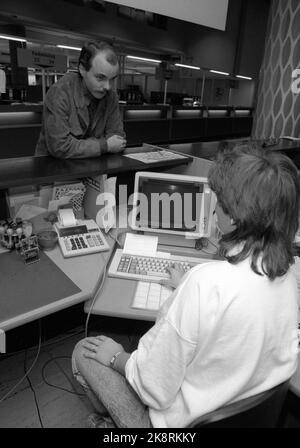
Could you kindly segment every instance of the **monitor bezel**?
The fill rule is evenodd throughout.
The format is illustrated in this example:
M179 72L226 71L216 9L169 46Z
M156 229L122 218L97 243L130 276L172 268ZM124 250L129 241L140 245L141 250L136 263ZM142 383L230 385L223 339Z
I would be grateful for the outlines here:
M130 221L130 226L133 230L156 234L164 234L181 236L188 239L197 239L201 237L205 237L209 238L211 236L213 216L216 204L216 196L209 186L207 177L193 176L187 175L141 171L135 174L134 191L132 197L132 209ZM203 201L200 211L200 216L198 216L198 227L193 231L181 231L169 229L153 228L145 226L137 225L137 218L138 206L137 204L139 192L138 187L142 177L153 179L160 179L165 180L186 182L195 183L201 183L205 184L205 188L209 189L210 197L210 204L208 216L208 225L207 232L202 231L200 228L200 222L201 214L203 214Z

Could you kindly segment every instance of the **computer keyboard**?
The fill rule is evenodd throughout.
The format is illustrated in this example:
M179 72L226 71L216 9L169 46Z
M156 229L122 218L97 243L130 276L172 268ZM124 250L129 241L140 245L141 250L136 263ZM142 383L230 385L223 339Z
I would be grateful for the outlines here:
M134 298L131 306L134 308L151 310L155 311L159 309L170 295L174 289L156 283L139 281L137 285Z
M108 275L112 277L116 277L137 280L141 280L149 282L158 282L162 279L166 279L170 278L167 268L174 266L174 263L180 263L184 270L187 271L191 268L201 263L210 261L212 260L195 257L187 257L175 255L166 256L166 258L161 256L159 257L151 257L136 255L125 254L122 249L117 249L109 268Z

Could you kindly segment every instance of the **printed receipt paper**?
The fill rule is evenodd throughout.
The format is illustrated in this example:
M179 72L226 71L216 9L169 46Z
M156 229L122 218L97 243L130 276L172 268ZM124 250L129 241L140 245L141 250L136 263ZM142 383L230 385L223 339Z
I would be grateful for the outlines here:
M157 236L147 236L136 234L131 233L127 233L124 245L123 252L129 254L133 255L148 256L155 257L157 252L158 238Z

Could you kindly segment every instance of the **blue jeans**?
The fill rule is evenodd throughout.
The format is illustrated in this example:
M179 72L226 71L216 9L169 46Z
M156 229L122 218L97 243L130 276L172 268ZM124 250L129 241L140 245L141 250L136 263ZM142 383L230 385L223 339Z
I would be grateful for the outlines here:
M117 427L128 428L150 428L152 427L149 415L148 407L144 405L136 393L132 388L124 376L111 368L103 365L92 359L84 358L83 353L82 340L75 347L72 357L72 368L74 376L83 388L97 413L111 417Z

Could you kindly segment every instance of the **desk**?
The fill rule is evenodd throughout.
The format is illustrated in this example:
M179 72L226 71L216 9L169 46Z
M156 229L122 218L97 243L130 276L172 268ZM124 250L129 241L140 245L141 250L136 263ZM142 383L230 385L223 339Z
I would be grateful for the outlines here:
M100 291L92 309L91 313L94 314L141 320L154 321L156 317L156 313L148 310L140 310L132 308L131 305L134 295L137 282L132 280L126 280L114 278L107 278L104 284L102 291ZM193 156L193 162L187 166L170 170L174 173L183 172L187 175L202 176L206 177L209 167L213 163L210 161L201 159ZM173 254L186 256L206 258L210 259L212 258L199 251L192 249L182 249L175 251L175 246L174 249ZM159 245L157 250L170 252L170 249ZM91 305L90 301L85 304L85 311L89 312ZM124 222L123 216L121 221Z
M114 241L107 236L107 240L110 245L110 251L83 256L74 257L70 259L64 258L58 245L52 250L45 253L71 280L75 285L79 287L81 291L71 296L47 304L38 308L28 309L26 313L20 314L16 308L15 315L8 318L3 311L0 314L0 329L6 331L52 313L59 311L76 304L82 302L91 298L95 292L98 282L101 277L104 267L107 263L114 245ZM25 300L30 291L24 291L23 297L20 297L20 300ZM2 302L6 297L1 297Z
M131 307L132 302L135 292L137 281L125 279L107 277L105 281L102 289L98 294L92 309L91 314L133 319L141 320L154 321L156 317L156 312L148 310L144 310L136 309ZM210 256L200 251L192 249L187 249L184 252L183 248L177 249L174 248L173 254L196 257L207 258L209 262L214 259L219 259L219 256ZM300 396L300 354L299 356L299 367L293 379L292 383L297 391L296 393ZM292 267L298 280L299 288L299 294L300 292L300 278L298 268L300 268L300 263L299 258L296 258L296 263ZM85 303L84 308L85 312L89 313L92 303L91 299ZM170 251L169 247L163 246L159 246L158 251ZM299 323L300 321L300 309L299 311Z
M49 156L43 157L25 157L14 159L4 159L0 161L0 190L12 187L36 184L43 184L56 181L67 180L89 176L95 176L101 174L114 175L127 172L133 173L140 170L161 170L187 164L193 161L191 157L163 161L147 164L125 157L121 154L107 154L98 158L67 160L61 160ZM0 303L0 329L6 331L29 322L91 298L95 292L99 279L113 249L114 241L107 235L107 239L110 244L111 251L68 259L64 259L58 246L54 250L46 252L46 256L52 260L81 291L71 296L31 309L30 305L21 315L16 308L14 315L7 315ZM127 149L126 152L141 152L141 147ZM24 291L20 300L25 300L30 291ZM2 295L1 302L5 304L6 298ZM143 148L143 152L148 150Z
M125 279L107 277L102 289L98 294L90 314L92 314L139 320L154 321L156 317L156 312L149 310L132 308L131 305L135 292L137 281ZM181 247L181 250L171 251L172 254L179 254L184 256L188 256L205 258L209 261L220 258L213 256L209 256L199 251L192 249L188 249L185 252ZM90 310L93 301L90 300L85 303L84 309L87 314ZM163 246L158 246L158 251L166 251L170 252L170 249Z
M114 174L129 171L135 171L149 169L156 170L167 169L192 175L201 175L206 176L211 162L196 155L195 151L183 151L181 145L171 145L170 148L193 157L146 165L140 162L118 155L109 155L96 159L70 160L60 160L49 157L9 159L0 161L0 189L12 186L52 182L56 180L63 180L95 175L103 173ZM104 267L103 256L107 263L113 248L113 241L107 237L111 247L110 252L66 259L63 258L58 247L51 251L47 252L47 256L81 289L79 293L36 309L29 310L26 314L18 314L17 309L15 316L8 319L2 311L0 303L0 329L5 331L63 309L78 303L90 300L92 297ZM118 297L121 289L117 288L116 280L108 279L104 286L103 293L107 300L99 300L94 311L104 315L150 320L155 320L155 313L147 311L135 310L130 306L136 282L131 282L127 280L128 290L122 301L119 297L117 308L111 297ZM289 142L283 147L279 147L278 150L293 149L298 146ZM211 144L210 148L213 152L216 146ZM21 300L26 299L27 290ZM0 299L5 302L5 297Z
M100 174L105 172L110 174L129 171L148 170L171 170L186 171L186 174L197 175L205 175L211 162L198 158L192 157L150 164L146 164L118 155L108 155L110 156L97 159L69 160L60 160L49 157L12 159L0 161L0 188L38 183L45 183L50 181L75 178ZM45 254L81 289L79 293L34 309L29 309L26 313L20 314L17 309L13 317L6 316L0 306L0 329L6 331L81 302L87 301L92 298L102 274L105 265L108 261L115 242L107 235L107 239L110 244L110 251L104 253L64 259L58 246L53 251L49 251ZM115 281L108 279L104 287L108 294L108 299L101 311L105 315L150 320L156 319L154 313L130 309L130 305L136 282L132 282L127 291L127 300L115 305L111 298L116 296ZM30 291L24 291L24 295L19 300L25 300ZM5 296L0 299L5 302ZM131 147L130 152L135 150Z

